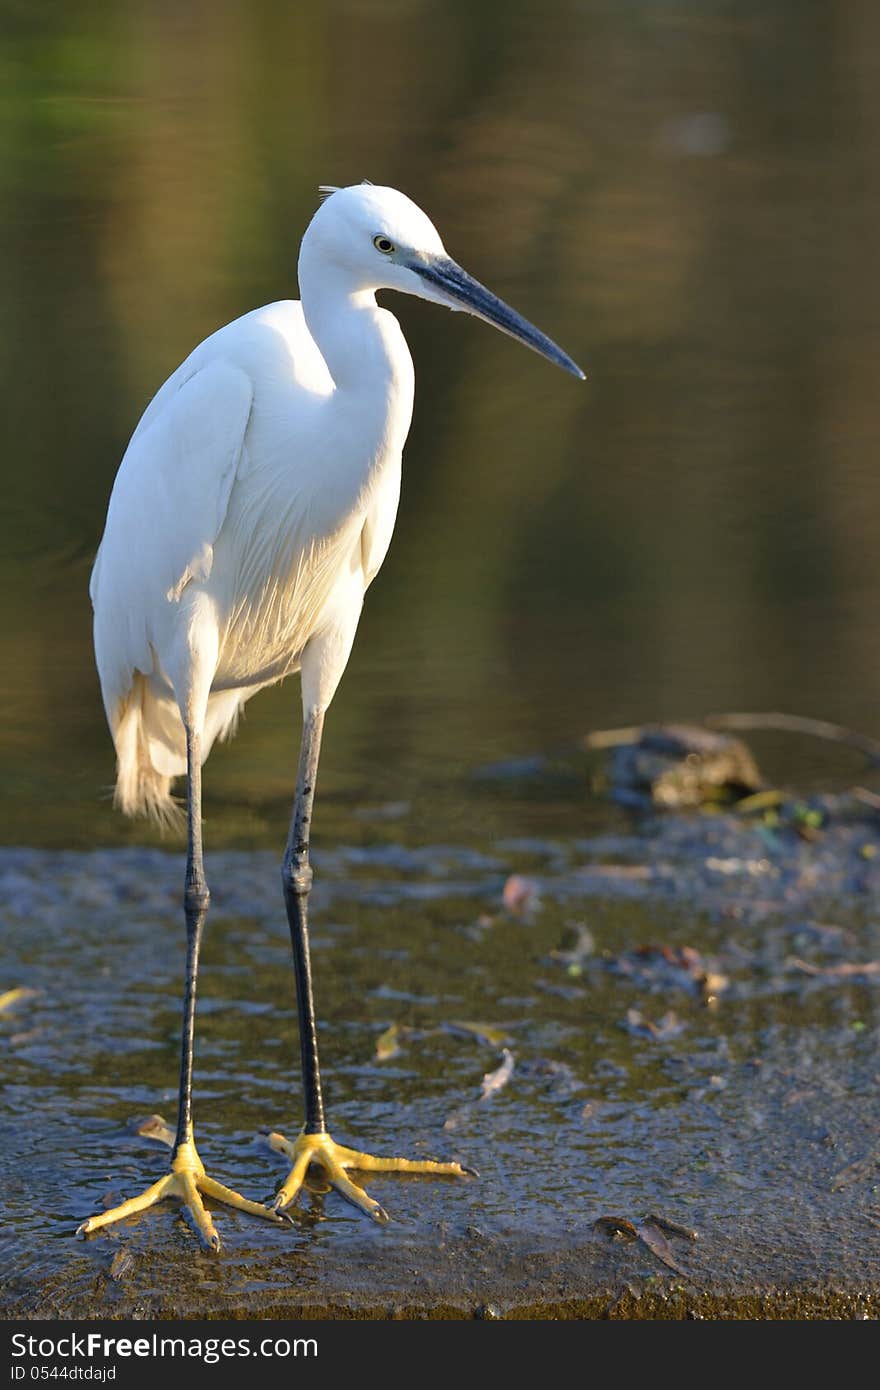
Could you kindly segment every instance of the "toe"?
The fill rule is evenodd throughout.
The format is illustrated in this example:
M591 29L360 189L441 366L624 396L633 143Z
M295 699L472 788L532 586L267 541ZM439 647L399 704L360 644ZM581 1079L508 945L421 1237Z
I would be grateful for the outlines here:
M308 1149L296 1155L294 1164L287 1178L277 1193L272 1207L276 1213L281 1212L295 1201L299 1194L312 1154Z
M369 1196L365 1191L349 1179L340 1165L334 1163L330 1173L330 1180L334 1188L351 1203L380 1224L386 1224L389 1219L388 1214L380 1204Z
M97 1230L145 1210L167 1196L174 1195L175 1180L169 1175L150 1186L145 1192L105 1212L89 1218L77 1228L76 1235L83 1237Z
M220 1239L210 1215L205 1208L195 1182L189 1174L182 1174L181 1179L182 1194L185 1205L191 1216L194 1225L205 1247L214 1251L219 1251L221 1247Z
M245 1198L240 1195L225 1185L205 1175L201 1178L199 1185L202 1192L206 1195L232 1208L274 1221L280 1224L282 1219L276 1211L265 1205Z
M380 1157L340 1146L336 1146L334 1151L339 1161L346 1169L353 1168L365 1172L397 1172L438 1176L461 1176L472 1170L466 1170L458 1162L430 1160L413 1160L400 1157Z

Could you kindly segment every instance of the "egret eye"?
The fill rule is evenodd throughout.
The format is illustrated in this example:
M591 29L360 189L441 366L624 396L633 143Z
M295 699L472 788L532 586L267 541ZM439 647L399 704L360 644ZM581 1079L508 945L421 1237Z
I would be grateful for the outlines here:
M381 234L373 238L373 243L377 250L386 255L392 254L396 249L391 240Z

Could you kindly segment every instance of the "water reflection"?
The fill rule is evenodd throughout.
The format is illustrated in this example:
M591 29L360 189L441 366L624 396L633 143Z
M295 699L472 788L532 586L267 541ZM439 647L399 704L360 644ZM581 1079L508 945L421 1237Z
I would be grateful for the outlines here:
M329 3L316 7L224 0L205 18L200 7L61 7L50 17L20 8L4 22L0 266L7 328L1 344L7 445L2 517L4 758L9 794L0 833L7 842L90 844L143 838L111 813L112 753L93 672L86 584L113 474L146 399L200 337L246 309L293 292L297 245L320 183L368 178L400 185L431 213L453 254L570 349L590 374L584 390L478 324L395 301L413 348L419 385L397 537L368 603L350 667L332 711L322 772L322 830L347 835L351 800L410 800L414 811L397 836L460 837L487 813L462 801L459 773L475 762L564 745L586 729L733 707L786 707L877 731L880 687L876 363L880 314L874 266L878 207L878 11L865 0L849 4L587 3ZM283 837L296 746L297 693L292 685L255 700L237 743L212 755L206 790L211 842L275 844ZM558 813L579 824L576 802ZM531 829L526 807L513 830Z

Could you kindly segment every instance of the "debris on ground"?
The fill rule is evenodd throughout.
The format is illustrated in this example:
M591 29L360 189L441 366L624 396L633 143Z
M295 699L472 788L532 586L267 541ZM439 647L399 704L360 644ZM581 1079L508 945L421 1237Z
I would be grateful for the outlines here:
M870 977L880 975L880 959L866 962L844 962L834 965L815 965L798 957L790 956L786 963L789 967L811 976L832 979Z
M481 1085L480 1100L485 1100L495 1094L508 1083L514 1072L515 1066L514 1054L507 1048L503 1048L502 1053L502 1062L496 1070L484 1075Z
M121 1282L132 1273L135 1267L135 1259L133 1254L126 1246L115 1253L109 1267L109 1276L115 1282Z
M376 1061L384 1061L389 1060L400 1053L400 1029L397 1023L393 1023L385 1029L376 1042L374 1057Z
M637 1008L630 1008L627 1012L624 1027L633 1036L647 1038L653 1041L667 1041L680 1035L684 1030L686 1025L673 1010L669 1010L656 1023L646 1017Z
M647 943L611 958L608 963L614 972L649 988L680 988L697 997L707 1004L714 1004L729 987L730 981L714 957L705 956L697 949L688 945L669 945L665 943Z
M639 1238L647 1247L664 1265L680 1275L684 1275L684 1271L674 1257L669 1241L661 1228L652 1219L648 1219L639 1225L638 1230Z
M697 1240L697 1233L689 1228L660 1216L652 1214L637 1222L618 1216L600 1216L593 1223L593 1229L610 1239L631 1242L639 1241L664 1265L686 1279L688 1275L675 1258L667 1236L677 1236L692 1242Z
M625 1218L614 1216L599 1216L593 1223L593 1229L605 1235L610 1239L622 1239L635 1242L638 1238L638 1230L634 1223Z
M584 745L588 750L610 749L607 777L611 797L623 804L637 807L652 805L666 809L696 807L708 803L731 802L763 790L764 783L750 750L741 740L692 724L659 724L625 729L597 731L585 736Z
M696 1242L698 1238L698 1231L660 1215L652 1213L645 1219L669 1234L679 1236L691 1242Z
M37 991L31 988L21 986L12 988L0 993L0 1013L12 1008L19 1004L36 995Z
M151 1138L173 1148L175 1141L175 1132L163 1117L157 1114L153 1114L145 1119L133 1121L134 1131L139 1136Z
M538 887L534 880L525 877L514 873L508 877L503 887L502 896L503 905L508 912L517 917L523 917L537 906L538 900Z

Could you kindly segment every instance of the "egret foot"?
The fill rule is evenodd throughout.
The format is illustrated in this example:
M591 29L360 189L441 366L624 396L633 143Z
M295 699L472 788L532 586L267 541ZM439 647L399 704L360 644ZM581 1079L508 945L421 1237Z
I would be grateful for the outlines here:
M179 1146L171 1162L171 1172L137 1196L99 1215L89 1218L78 1227L76 1234L84 1236L146 1209L167 1198L177 1198L183 1202L204 1245L215 1251L219 1251L221 1243L212 1220L202 1201L202 1195L231 1207L280 1223L284 1220L278 1210L244 1198L229 1188L208 1176L198 1155L194 1142L190 1139Z
M385 1223L389 1218L384 1209L361 1188L349 1179L345 1171L351 1169L367 1172L402 1172L441 1176L476 1176L476 1172L457 1163L397 1158L381 1158L337 1144L327 1132L308 1134L304 1132L292 1143L278 1132L268 1134L268 1143L273 1150L287 1155L293 1165L286 1180L276 1195L274 1206L275 1212L282 1212L296 1200L309 1166L314 1165L323 1170L327 1180L343 1197L379 1223Z

